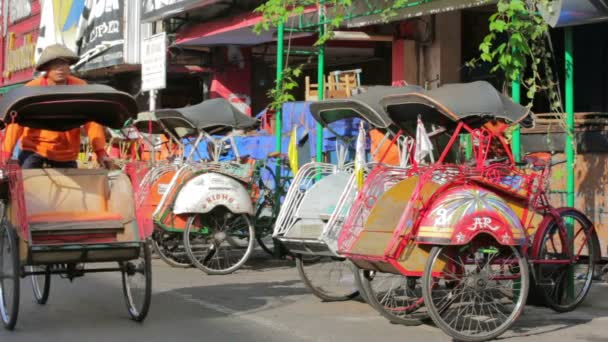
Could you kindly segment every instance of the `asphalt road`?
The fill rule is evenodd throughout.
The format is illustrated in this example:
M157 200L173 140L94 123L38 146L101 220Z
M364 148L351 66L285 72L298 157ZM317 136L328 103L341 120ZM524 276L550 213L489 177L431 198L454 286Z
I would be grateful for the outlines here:
M407 327L389 323L366 304L358 300L336 303L323 303L307 291L299 280L296 271L289 262L270 260L258 257L244 269L227 276L207 276L194 269L175 269L165 265L159 260L154 260L153 279L154 290L150 314L143 324L129 321L124 304L119 274L94 274L78 279L73 283L63 279L53 278L49 303L43 307L34 304L29 281L23 281L20 316L16 332L0 331L0 341L66 341L146 341L350 341L354 342L401 341L451 341L443 333L431 325ZM608 341L608 284L596 284L585 304L573 313L557 314L545 308L528 307L513 329L500 338L506 341L588 341L593 342Z

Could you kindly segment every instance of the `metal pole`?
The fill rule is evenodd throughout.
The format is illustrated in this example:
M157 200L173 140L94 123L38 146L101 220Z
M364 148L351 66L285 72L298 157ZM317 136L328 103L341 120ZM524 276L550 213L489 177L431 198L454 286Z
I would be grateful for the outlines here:
M574 50L573 43L573 31L572 27L566 27L564 40L565 50L565 100L566 122L566 133L565 148L567 167L567 184L566 188L567 196L567 207L574 207L575 203L575 171L574 167L575 159L575 151L574 146L575 142L574 135L574 65L573 54ZM574 298L574 273L572 267L569 267L567 277L567 293L570 298ZM573 239L574 239L573 219L567 219L566 224L567 232L570 250L574 249Z
M511 147L515 161L519 162L521 159L521 147L520 143L521 135L520 127L521 126L517 125L514 130L512 134ZM512 82L512 100L517 103L521 103L521 89L520 78Z
M318 70L317 68L318 76L318 100L324 100L324 78L325 48L324 43L318 47ZM323 159L322 157L323 145L322 147L323 139L323 127L317 122L316 129L317 133L316 152L316 160L321 163ZM325 10L324 6L325 2L324 0L319 0L319 22L318 31L319 37L323 36L325 32L323 23L325 20Z
M284 23L279 23L277 30L277 42L276 75L276 89L280 90L282 85L284 57ZM275 148L276 152L281 153L282 145L282 115L281 108L277 108L275 115Z
M566 77L565 84L565 100L566 122L567 129L565 150L566 154L567 168L567 206L574 207L575 201L575 184L574 159L575 155L574 144L574 81L573 42L573 32L571 27L567 27L565 30L565 73Z
M280 162L281 158L280 156L282 149L282 109L280 106L275 113L275 149L279 156L276 160L275 171L275 203L281 203L280 202L282 189L279 189L281 182L281 178L282 166ZM277 25L277 45L276 68L276 83L275 87L279 92L282 87L284 62L284 33L285 29L283 21ZM287 253L287 252L277 240L274 240L273 247L274 245L273 252L275 258L280 258ZM275 204L275 208L273 208L273 213L279 206Z
M150 140L151 144L150 149L150 158L153 163L156 161L156 138L150 131ZM152 112L156 110L156 91L157 90L153 89L149 91L149 111Z

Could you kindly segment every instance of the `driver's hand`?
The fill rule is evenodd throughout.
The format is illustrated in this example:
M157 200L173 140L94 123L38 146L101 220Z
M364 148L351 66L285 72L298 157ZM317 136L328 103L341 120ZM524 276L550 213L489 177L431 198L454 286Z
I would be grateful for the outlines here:
M109 156L105 155L99 161L100 165L106 169L110 170L114 170L118 169L118 167L112 160Z

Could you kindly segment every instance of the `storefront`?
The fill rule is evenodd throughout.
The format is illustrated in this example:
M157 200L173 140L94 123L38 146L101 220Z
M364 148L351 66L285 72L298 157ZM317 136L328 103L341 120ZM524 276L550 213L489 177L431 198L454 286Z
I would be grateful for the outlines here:
M40 18L40 1L36 0L0 0L1 16L2 26L1 31L1 45L0 64L2 72L0 82L0 96L11 89L19 86L32 79L34 70L36 48L36 44L38 37Z

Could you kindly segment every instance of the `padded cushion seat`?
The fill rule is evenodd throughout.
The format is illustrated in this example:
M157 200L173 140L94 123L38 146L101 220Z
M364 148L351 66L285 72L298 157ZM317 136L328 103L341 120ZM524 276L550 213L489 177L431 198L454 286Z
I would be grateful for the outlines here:
M123 218L120 214L105 212L58 212L56 213L41 213L29 216L28 219L32 233L37 232L84 230L96 230L103 229L120 230L124 229Z

